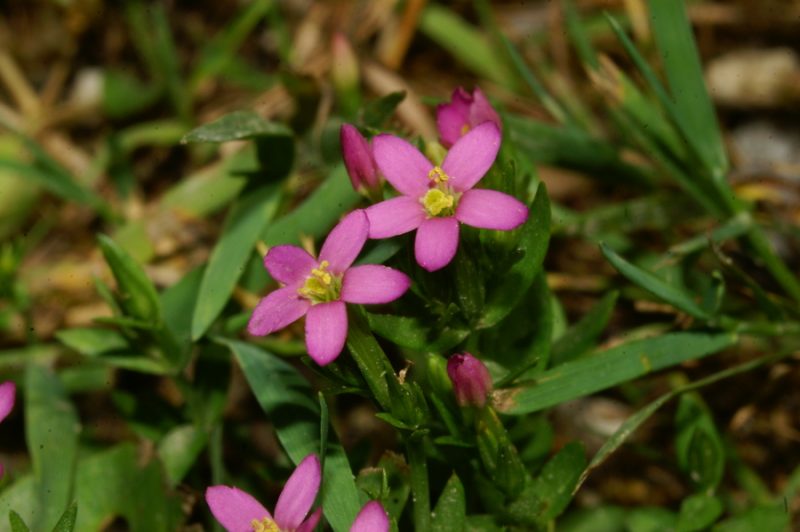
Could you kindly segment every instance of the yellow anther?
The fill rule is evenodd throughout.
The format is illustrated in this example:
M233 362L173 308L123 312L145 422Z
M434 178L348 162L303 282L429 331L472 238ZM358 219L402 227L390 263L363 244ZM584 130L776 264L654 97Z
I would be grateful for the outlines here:
M461 136L462 136L469 132L471 128L469 124L467 123L466 123L462 126L461 131Z
M429 190L421 200L423 206L429 215L434 216L439 216L440 214L451 215L455 200L453 196L437 188L434 188Z
M281 532L276 522L268 517L266 517L261 520L254 519L251 521L251 525L253 532Z
M443 171L441 167L435 165L429 172L428 177L433 181L438 184L446 182L449 180L449 176Z
M297 290L299 295L313 302L319 302L332 301L338 299L341 286L341 280L325 270L330 266L328 261L323 260L317 267L311 270L310 274L306 279L302 287Z

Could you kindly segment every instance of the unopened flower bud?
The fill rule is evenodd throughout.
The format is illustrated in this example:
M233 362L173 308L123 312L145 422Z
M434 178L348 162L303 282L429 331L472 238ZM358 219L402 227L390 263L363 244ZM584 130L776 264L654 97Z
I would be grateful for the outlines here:
M492 122L501 130L502 126L499 116L483 93L479 88L475 88L472 95L460 87L453 92L450 103L437 106L437 127L439 131L441 142L444 146L449 148L460 138L473 128L485 122Z
M331 73L332 81L337 90L349 90L358 85L359 81L359 71L358 60L354 51L347 38L344 34L338 32L333 35L332 42L332 56Z
M372 149L369 143L352 124L343 124L340 131L340 139L344 162L352 184L355 190L376 188L379 183L378 175L372 153Z
M468 406L485 407L488 395L493 388L491 377L487 368L480 360L468 353L454 355L448 359L447 372L453 384L456 400L460 406Z

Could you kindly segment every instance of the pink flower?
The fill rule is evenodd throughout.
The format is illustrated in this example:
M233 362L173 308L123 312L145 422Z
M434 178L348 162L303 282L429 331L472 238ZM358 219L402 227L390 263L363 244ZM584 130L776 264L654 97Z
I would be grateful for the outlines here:
M463 354L455 354L448 359L447 368L448 375L452 381L457 402L461 406L472 406L481 407L485 406L487 397L492 390L493 384L487 368L482 362L467 352Z
M342 149L344 162L354 190L376 188L379 184L379 177L373 158L372 149L369 143L353 125L343 124L340 130L340 141Z
M14 407L16 392L16 385L12 382L8 381L0 384L0 423L7 417ZM4 468L1 462L0 464L0 477L2 477L4 473Z
M402 272L380 265L351 266L365 244L369 231L369 223L363 210L355 210L349 214L331 231L321 249L317 260L301 248L291 245L282 245L271 248L264 259L264 265L274 279L285 285L269 294L259 302L249 321L248 330L252 335L263 336L283 328L305 315L306 344L309 355L320 365L328 364L339 356L345 343L348 325L345 303L364 304L383 304L399 298L410 287L410 279Z
M471 95L460 86L453 92L450 103L437 106L437 124L442 144L446 147L452 146L460 138L473 128L485 122L492 122L500 129L502 128L500 118L480 89L476 87Z
M312 454L303 459L287 481L277 501L274 518L257 500L247 493L234 487L221 485L208 487L205 494L206 501L213 515L228 532L312 532L322 516L319 508L306 519L319 491L321 479L321 467L318 457Z
M364 505L358 514L353 524L350 529L350 532L389 532L390 526L389 519L382 505L377 501L373 500Z
M494 123L486 122L471 130L454 144L445 157L441 166L435 166L409 142L391 135L379 135L373 139L374 158L379 168L388 181L400 192L401 196L373 205L366 210L369 221L370 238L388 238L417 229L415 244L416 261L428 271L435 271L447 265L455 255L458 244L459 222L475 227L499 230L511 230L524 223L528 215L528 208L514 197L497 191L473 188L489 169L495 160L501 141L500 131Z

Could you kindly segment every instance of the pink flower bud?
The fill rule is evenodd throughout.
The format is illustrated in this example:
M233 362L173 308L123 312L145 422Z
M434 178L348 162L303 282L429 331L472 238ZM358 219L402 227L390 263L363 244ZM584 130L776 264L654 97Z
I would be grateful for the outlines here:
M377 187L379 183L378 176L370 144L352 124L343 124L340 131L340 141L345 165L354 189L358 190L362 188L369 189Z
M454 388L456 399L460 406L474 406L481 407L485 406L488 394L493 390L492 380L488 370L482 362L468 353L452 355L448 360L447 371Z
M440 104L437 108L437 126L439 131L441 142L444 146L449 148L460 138L473 128L485 122L492 122L502 131L502 126L499 116L480 89L476 87L471 95L460 86L453 93L450 104Z

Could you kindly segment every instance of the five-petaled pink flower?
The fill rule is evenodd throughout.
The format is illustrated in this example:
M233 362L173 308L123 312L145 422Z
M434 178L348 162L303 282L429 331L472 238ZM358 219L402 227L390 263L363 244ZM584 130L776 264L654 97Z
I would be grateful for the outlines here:
M439 131L441 143L446 147L452 146L460 138L473 128L485 122L493 122L500 130L501 124L499 116L480 89L476 87L471 95L459 86L452 94L451 103L441 104L437 107L437 126Z
M359 304L381 304L391 302L403 295L410 286L410 279L402 272L380 265L351 266L366 242L369 232L369 223L364 210L355 210L349 214L330 232L321 249L317 260L301 248L291 245L282 245L271 248L264 259L264 264L271 276L285 286L274 291L261 300L253 312L248 325L250 334L262 336L283 328L305 315L306 344L309 355L320 365L325 365L337 358L343 348L347 336L348 322L345 302Z
M12 410L15 404L16 386L13 382L9 381L0 384L0 423L4 420ZM4 468L1 462L0 464L0 477L2 477L4 473Z
M322 516L319 508L306 519L318 493L321 481L321 467L318 457L312 454L303 459L287 481L277 501L274 516L249 494L236 488L222 485L208 487L205 494L206 501L213 515L228 532L312 532Z
M364 505L358 514L350 529L350 532L389 532L390 528L390 524L389 519L382 505L377 501L373 500Z
M491 167L497 155L501 139L501 132L493 122L486 122L471 130L454 144L445 157L441 166L435 166L415 147L405 140L388 134L379 135L373 139L373 150L376 163L385 177L402 195L366 208L371 238L388 238L417 229L415 241L415 254L417 262L428 271L435 271L447 265L455 255L459 239L459 222L475 227L499 230L511 230L524 223L528 215L528 208L516 198L498 191L473 188Z

